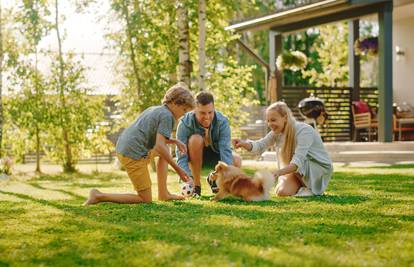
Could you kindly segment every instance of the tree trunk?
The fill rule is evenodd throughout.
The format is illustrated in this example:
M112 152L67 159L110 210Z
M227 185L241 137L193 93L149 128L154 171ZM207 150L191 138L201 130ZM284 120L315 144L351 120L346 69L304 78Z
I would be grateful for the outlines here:
M198 51L199 61L199 86L200 90L206 90L205 81L206 70L205 66L206 56L205 52L206 30L205 26L206 22L206 1L204 0L199 0L199 11L198 15L199 21L199 47Z
M190 59L190 44L188 18L188 9L186 5L184 0L178 0L177 7L178 27L179 49L179 63L178 80L187 84L190 89L191 83L191 70L192 66Z
M135 78L136 82L137 97L139 97L140 93L140 78L138 69L138 65L136 59L135 49L134 44L132 32L132 24L131 26L129 11L127 3L124 2L126 1L122 1L122 5L123 11L124 16L127 27L126 31L128 40L129 50L130 48L130 53L129 53L132 65ZM138 9L138 5L135 5L135 8ZM137 9L136 12L138 11Z
M35 172L40 173L41 173L40 164L40 131L38 123L36 123L35 135L36 137L36 168ZM40 75L38 73L38 55L37 46L36 44L35 51L35 67L36 75ZM35 90L36 88L36 101L39 101L38 100L40 88L38 77L37 77L35 81L36 81ZM37 102L38 106L40 106L41 105Z
M3 110L2 91L2 87L3 83L2 82L3 62L4 55L3 54L3 43L2 28L3 24L2 17L2 10L1 1L0 4L0 159L3 155L3 151L2 144L4 117L3 119Z
M35 132L36 138L36 168L35 172L37 173L41 173L40 164L40 131L39 127L36 126L36 134Z
M61 105L63 112L61 118L61 122L63 133L63 139L65 150L65 154L66 158L64 160L63 168L64 172L74 172L75 170L72 160L72 154L70 145L69 140L69 136L67 128L67 122L65 117L67 112L65 95L64 94L64 65L62 51L62 44L59 29L59 24L58 17L59 19L58 6L58 0L55 0L55 11L56 15L55 20L55 27L57 35L58 43L58 57L60 69L59 75L59 79L60 95Z

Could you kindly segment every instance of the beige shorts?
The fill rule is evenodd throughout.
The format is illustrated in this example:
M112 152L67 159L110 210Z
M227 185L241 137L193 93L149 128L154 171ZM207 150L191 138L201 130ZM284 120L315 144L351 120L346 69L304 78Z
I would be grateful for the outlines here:
M152 184L148 168L148 165L152 157L151 151L148 156L144 158L137 160L131 159L133 158L126 157L121 154L117 154L117 156L122 165L125 169L136 191L142 191L151 188L151 184Z

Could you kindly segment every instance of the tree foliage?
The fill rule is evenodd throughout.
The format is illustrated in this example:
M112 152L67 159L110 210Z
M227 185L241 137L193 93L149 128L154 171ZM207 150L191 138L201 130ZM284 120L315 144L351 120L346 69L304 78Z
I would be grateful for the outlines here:
M73 53L68 53L63 60L64 77L63 78L64 83L63 86L64 90L63 94L65 105L62 107L62 93L59 86L60 83L59 74L61 70L61 66L57 58L53 61L51 66L50 95L53 105L49 111L52 115L51 124L48 130L47 140L47 148L46 153L53 159L62 164L64 169L74 165L81 156L85 148L87 141L87 131L94 128L97 123L103 120L103 108L102 110L103 101L99 98L90 97L91 89L84 86L85 80L84 74L85 70L80 60L75 60ZM66 145L70 145L71 157L69 160L66 150ZM62 137L65 130L68 138L68 143L63 142Z
M13 75L14 84L19 88L14 91L10 103L10 115L13 121L19 128L27 132L29 140L35 143L36 159L36 171L40 173L40 155L43 149L41 143L42 132L47 128L48 120L48 107L46 99L46 94L47 86L45 78L38 68L39 43L48 33L53 25L46 19L50 14L48 7L48 2L44 0L21 1L15 16L19 31L24 41L24 45L19 51L26 57L20 57L18 65L19 71Z
M112 7L115 17L120 24L121 30L110 32L107 36L113 48L118 49L120 56L116 65L118 73L121 73L125 81L120 100L125 111L123 127L139 114L138 113L149 106L159 104L165 91L177 81L178 51L179 40L177 38L178 31L177 26L177 11L173 1L167 1L162 6L152 1L138 0L134 1L122 0L112 0ZM246 75L247 69L252 71L253 67L243 67L235 63L236 52L235 45L231 42L237 37L223 28L229 24L229 19L235 12L233 1L224 1L213 0L207 1L206 12L206 54L205 67L206 71L205 80L207 90L213 91L217 98L221 95L234 96L233 103L237 103L234 110L239 110L237 105L243 103L245 98L250 98L254 91L251 85L251 75ZM194 0L183 1L188 9L191 60L193 63L191 77L192 88L199 88L198 83L199 72L198 59L199 38L198 25L198 1ZM140 74L137 80L134 75L131 55L133 55ZM231 117L239 115L240 111L234 112L229 109L227 115ZM217 101L217 109L225 109L225 105ZM235 125L242 123L243 119L235 121ZM128 38L134 40L131 46L128 42ZM136 82L141 90L137 91ZM123 7L128 5L128 12ZM129 23L126 17L128 13Z
M348 85L348 28L346 23L339 23L335 24L330 24L319 27L319 36L317 40L315 49L318 54L318 60L321 67L319 70L315 68L306 70L302 72L304 77L309 77L309 82L317 86L337 86L339 87Z

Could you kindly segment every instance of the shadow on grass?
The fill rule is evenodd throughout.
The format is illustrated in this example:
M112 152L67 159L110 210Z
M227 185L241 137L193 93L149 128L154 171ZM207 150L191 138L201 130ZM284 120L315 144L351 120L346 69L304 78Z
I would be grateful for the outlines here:
M137 246L151 240L181 248L172 255L157 258L157 248L146 251L141 249L135 251L134 257L152 257L155 265L166 265L178 259L188 257L188 253L196 255L210 255L213 264L215 258L223 258L229 261L240 261L247 266L278 266L277 258L270 260L254 253L247 253L246 249L252 247L260 250L272 247L278 248L290 254L289 245L294 239L297 246L311 244L327 248L348 249L341 238L356 240L368 240L374 235L384 235L399 230L400 224L397 219L405 221L413 219L411 215L383 217L383 214L369 211L364 213L364 217L355 217L358 211L345 218L343 212L336 213L329 209L304 209L297 206L297 202L320 201L330 204L343 204L358 203L369 200L367 198L355 196L331 196L315 197L303 200L294 198L256 203L248 203L235 199L229 199L210 205L205 205L204 201L196 202L180 201L133 205L124 205L104 203L95 206L83 207L73 201L50 201L39 199L23 194L0 191L0 193L7 194L42 205L60 209L65 213L60 224L48 225L39 232L52 233L52 238L47 245L47 249L59 251L32 259L36 263L46 263L53 265L62 262L77 265L93 265L102 264L107 265L116 258L122 262L124 258L118 253L111 253L111 251L124 251L128 243ZM95 231L102 232L102 237L93 241L96 245L95 252L101 255L99 259L85 258L84 253L79 244L71 242L67 237ZM316 264L333 265L332 261L316 257L310 260ZM296 255L299 260L304 255Z
M57 189L49 188L42 186L39 184L35 182L30 182L29 184L34 187L43 190L45 190L58 192L69 195L70 196L79 201L81 200L85 200L85 197L74 193L66 190L61 189Z
M93 174L89 174L77 172L75 173L68 174L64 173L54 174L53 175L43 174L39 176L35 177L34 177L29 181L34 181L38 180L41 181L45 180L50 181L69 181L71 182L75 180L84 179L91 179L103 181L108 181L120 179L125 179L127 173L123 174L111 173L112 172L106 173L102 172Z

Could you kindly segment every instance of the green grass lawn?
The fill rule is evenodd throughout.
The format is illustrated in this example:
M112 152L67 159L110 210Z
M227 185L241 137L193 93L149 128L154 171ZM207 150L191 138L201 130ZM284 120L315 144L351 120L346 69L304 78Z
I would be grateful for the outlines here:
M123 172L66 175L56 174L37 177L17 176L8 181L0 181L0 266L414 266L414 165L401 167L367 168L339 167L324 196L307 198L278 198L273 195L270 201L259 203L246 203L232 198L217 203L210 201L211 194L203 184L203 197L199 200L192 199L180 202L157 202L140 205L123 205L107 203L86 207L81 206L90 188L97 187L106 192L131 192L131 184ZM177 175L169 179L170 191L178 191ZM156 184L153 189L155 195Z

